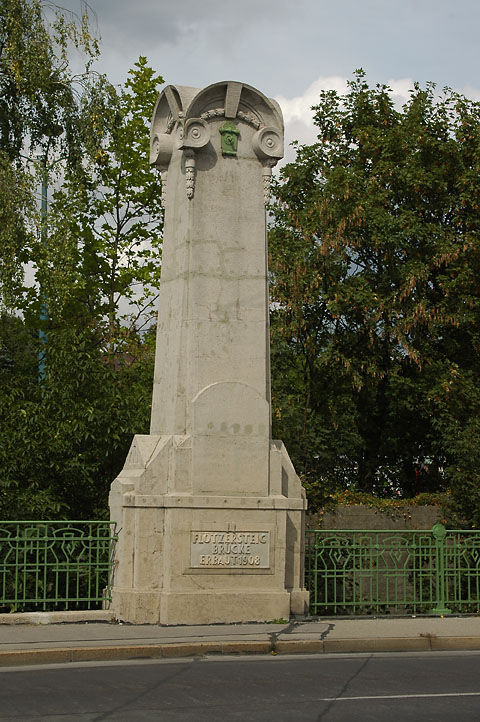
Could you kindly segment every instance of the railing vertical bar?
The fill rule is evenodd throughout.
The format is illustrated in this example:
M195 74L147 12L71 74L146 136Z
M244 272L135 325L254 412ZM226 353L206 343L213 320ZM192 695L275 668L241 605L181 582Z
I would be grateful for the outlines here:
M97 528L94 533L90 524L89 535L89 572L88 576L89 590L89 596L91 596L92 573L90 571L93 565L92 560L92 555L95 554L95 567L96 571L94 576L95 592L95 597L98 598L98 580L99 560L100 538L100 530ZM95 543L92 548L92 543L93 539Z
M59 589L60 571L61 565L59 552L56 549L53 555L52 568L54 572L55 594L55 602L59 602L60 595L59 593ZM55 536L54 531L52 528L52 535ZM54 541L57 541L56 537ZM68 609L67 605L65 609Z
M45 611L47 608L48 586L48 577L49 557L48 553L50 533L50 527L46 526L45 540L44 549L44 557L43 564L40 564L38 570L38 574L41 575L43 594L43 603L42 607Z
M27 569L27 545L26 540L27 539L23 538L23 555L22 568L23 572L22 577L22 583L21 588L24 602L26 599L26 591Z

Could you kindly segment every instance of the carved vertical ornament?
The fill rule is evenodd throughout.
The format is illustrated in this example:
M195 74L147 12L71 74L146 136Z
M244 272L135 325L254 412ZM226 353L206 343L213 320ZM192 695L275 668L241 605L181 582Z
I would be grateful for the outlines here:
M162 170L164 171L160 171L162 185L161 196L161 204L163 209L165 210L166 206L166 202L167 180L167 174L168 176L167 170Z
M186 195L189 200L194 197L195 185L195 155L193 150L187 150L185 153L185 173Z
M267 207L270 201L272 169L277 163L277 159L273 159L263 162L263 181L264 203Z

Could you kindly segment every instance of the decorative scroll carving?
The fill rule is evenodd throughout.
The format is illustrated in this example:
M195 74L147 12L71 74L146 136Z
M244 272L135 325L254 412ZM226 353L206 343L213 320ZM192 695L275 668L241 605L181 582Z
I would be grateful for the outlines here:
M194 197L195 183L195 155L193 151L187 150L185 153L186 158L185 161L185 171L186 193L188 200L192 199Z
M161 170L165 170L169 165L173 150L173 140L171 136L164 133L156 133L152 139L150 153L150 163Z
M204 119L198 118L190 118L185 122L181 142L179 146L182 149L199 149L207 145L210 139L210 131L207 123Z
M265 127L257 131L252 139L252 145L257 156L262 160L267 160L273 158L277 160L283 157L283 141L282 136L276 127L269 126L271 127Z
M178 114L178 118L176 118L171 115L170 115L168 120L167 125L165 132L166 134L170 134L175 125L175 124L179 119L183 119L184 115L183 111L179 111Z
M168 86L160 95L155 108L151 132L150 163L161 173L162 185L162 205L165 209L167 190L167 175L172 155L179 151L183 154L186 194L188 199L194 198L196 181L196 154L211 142L212 120L220 120L221 151L224 156L235 156L242 122L253 128L253 133L247 133L245 137L252 137L252 145L243 155L251 155L252 148L262 166L264 200L267 205L270 197L271 169L283 155L283 125L280 111L277 104L254 89L241 83L230 81L226 83L218 83L198 92L190 88ZM224 107L217 107L221 102Z
M208 120L215 117L222 117L226 114L224 108L218 108L216 109L211 109L205 112L200 115L200 118L204 120Z

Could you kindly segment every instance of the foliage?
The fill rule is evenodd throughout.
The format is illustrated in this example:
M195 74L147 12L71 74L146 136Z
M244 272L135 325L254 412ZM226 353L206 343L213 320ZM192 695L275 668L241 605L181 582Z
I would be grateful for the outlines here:
M0 310L14 309L16 301L20 294L23 286L25 249L30 244L30 234L28 230L28 220L34 220L36 213L33 195L32 179L24 169L11 163L6 153L0 149L0 303Z
M137 357L130 356L128 364L113 365L96 349L91 330L72 327L48 331L48 362L44 381L40 386L37 379L36 340L30 337L30 358L14 360L1 375L0 396L0 516L5 519L20 518L104 518L107 512L106 500L110 483L122 467L132 434L148 430L151 381L153 366L153 343L139 343ZM17 337L29 335L24 327L16 329Z
M473 527L480 528L480 400L478 375L472 369L462 370L455 375L455 380L447 386L446 392L439 401L439 410L434 421L434 427L441 438L447 459L446 475L454 496L457 516L461 519L468 520Z
M74 143L76 112L74 79L68 65L68 51L71 46L83 49L90 60L98 55L98 43L90 34L88 12L78 18L72 13L68 18L64 11L52 4L38 0L0 0L0 147L13 161L21 153L26 136L31 148L59 145L70 153L76 152Z
M84 284L91 311L102 326L102 345L112 352L123 345L130 334L151 323L160 274L162 218L160 177L150 171L148 164L149 140L149 125L161 78L147 65L146 58L141 57L129 73L124 88L118 91L104 78L97 79L89 85L83 98L82 117L82 134L88 161L88 177L83 184L75 176L56 193L52 209L62 236L61 219L68 218L71 234L80 247L81 265L77 267Z
M97 342L111 353L126 345L129 335L151 322L155 288L159 287L162 217L160 202L161 189L159 179L148 169L148 129L151 111L161 78L157 77L141 57L134 69L130 72L124 89L118 91L103 77L95 78L87 85L82 100L80 131L85 152L82 167L72 169L59 164L59 175L50 200L45 234L37 233L29 257L36 270L36 280L41 294L28 291L23 300L23 309L28 318L38 319L40 305L47 305L51 325L64 323L95 324L98 334ZM52 162L49 166L50 180L55 180Z
M274 419L277 431L294 451L294 460L307 481L317 481L326 493L347 487L386 496L397 494L411 496L420 491L435 491L447 484L458 490L462 483L452 470L465 474L466 467L458 461L479 443L474 411L478 402L478 323L479 219L480 105L447 89L437 98L434 85L415 86L405 107L396 110L388 86L370 88L360 70L343 98L334 91L323 92L313 118L319 129L317 144L297 147L297 160L283 169L273 210L275 222L270 234L270 262L274 308L272 319ZM463 419L456 435L451 432L459 416Z
M87 72L77 86L68 65L68 42L81 43L89 54L95 53L85 20L71 21L59 9L49 22L46 12L50 3L11 1L1 3L0 12L8 15L0 46L0 79L3 91L0 122L13 106L22 113L17 123L14 115L4 122L0 152L0 220L6 220L1 229L0 382L0 515L4 518L97 518L106 516L109 484L121 469L133 434L148 430L153 363L152 308L159 277L162 221L159 180L148 170L148 125L160 81L142 57L131 71L124 88L117 90L103 77ZM49 184L48 215L42 219L36 208L35 179L24 155L40 149L43 159L43 180ZM26 264L34 275L34 285L22 281ZM44 375L39 384L38 358L44 358Z
M364 492L352 491L348 489L331 494L326 497L321 494L321 488L314 483L306 487L309 495L309 511L314 513L335 512L338 506L365 506L394 519L402 517L406 519L411 518L410 513L411 507L435 506L439 508L443 523L456 528L460 528L465 524L465 520L459 517L454 499L449 492L430 493L424 492L410 498L384 498Z
M77 140L79 115L76 97L85 75L73 76L68 67L67 56L70 47L83 48L88 63L98 52L96 40L89 33L87 12L79 19L73 14L68 17L52 4L35 0L0 0L0 308L14 310L15 304L22 292L23 264L28 261L27 252L32 239L31 226L36 222L32 172L37 154L61 153L71 167L79 163L81 155ZM24 166L25 157L32 161L31 167Z

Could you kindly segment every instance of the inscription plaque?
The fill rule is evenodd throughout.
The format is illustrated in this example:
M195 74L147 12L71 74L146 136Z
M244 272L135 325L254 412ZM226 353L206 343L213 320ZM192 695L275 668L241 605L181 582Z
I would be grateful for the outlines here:
M191 531L191 559L190 564L191 568L213 568L217 569L224 568L261 569L269 568L270 531L244 531L240 532L220 531Z

